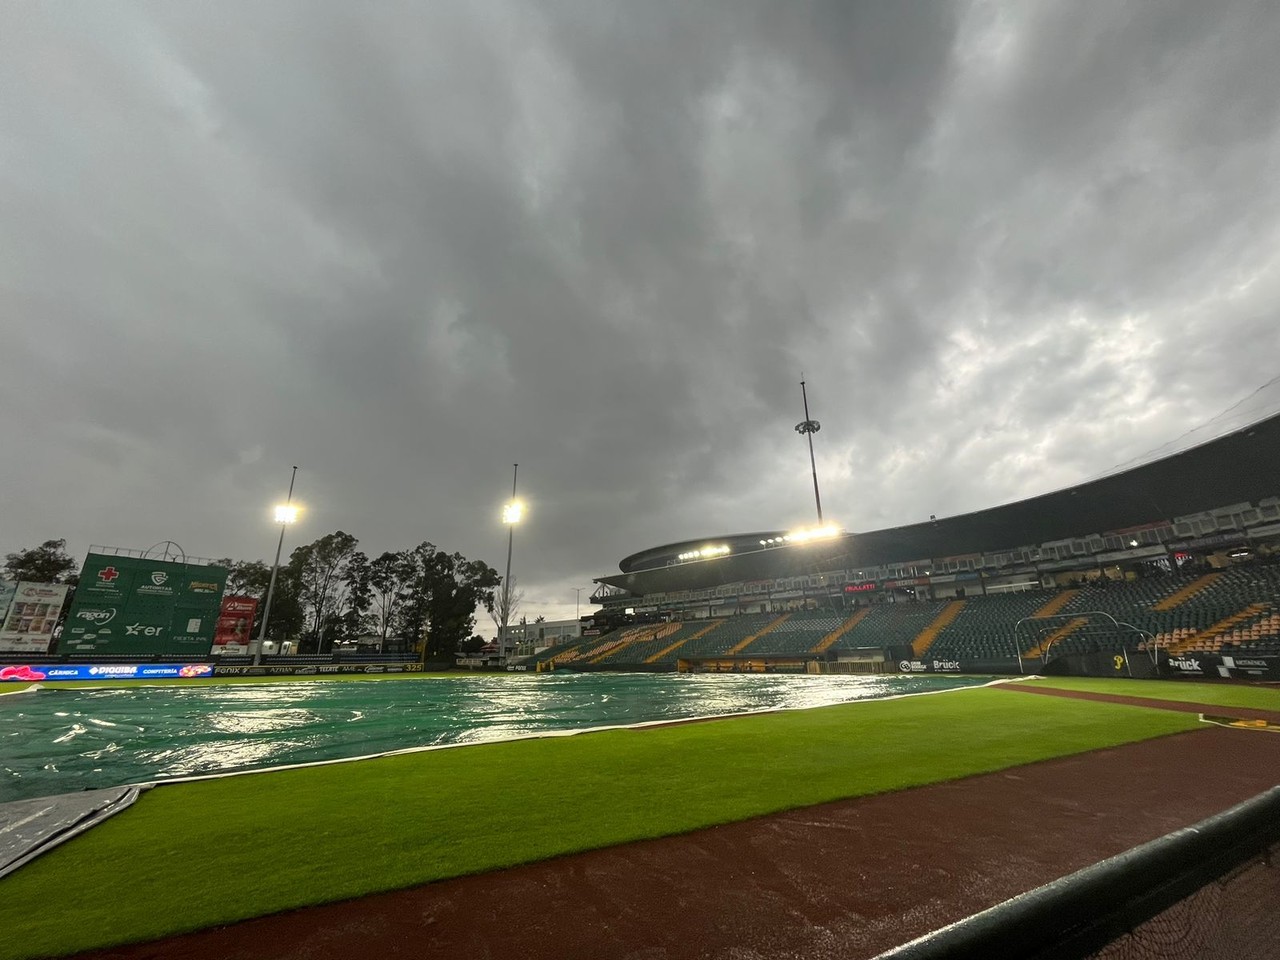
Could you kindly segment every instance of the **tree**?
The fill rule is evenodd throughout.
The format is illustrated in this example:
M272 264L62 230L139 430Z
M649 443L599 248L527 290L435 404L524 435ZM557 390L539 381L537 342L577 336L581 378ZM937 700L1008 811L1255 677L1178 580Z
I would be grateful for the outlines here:
M256 598L258 603L250 630L250 635L256 638L260 629L260 625L264 610L264 602L270 579L270 568L264 561L238 561L231 558L223 558L215 561L216 565L224 567L229 571L223 596L240 596Z
M409 596L416 568L410 551L385 552L370 563L368 580L370 596L370 609L374 632L379 636L379 652L383 651L390 636L401 624L403 607Z
M297 579L290 567L282 567L278 572L275 590L272 599L267 639L280 643L301 634L305 622L305 614L299 598L300 593ZM224 595L256 598L258 602L250 634L255 640L260 633L262 619L266 609L265 603L271 577L271 566L262 560L242 561L224 558L215 562L229 570Z
M449 657L472 632L478 606L492 612L495 601L494 592L501 579L497 571L480 561L468 561L461 553L446 554L427 541L407 553L407 588L402 610L402 626L414 642L422 642L422 661Z
M495 603L494 591L502 580L497 571L481 561L469 561L459 553L448 555L437 551L430 564L431 590L429 604L429 630L422 659L450 657L472 632L475 624L475 610L482 606L488 611Z
M271 567L262 560L246 561L237 561L230 558L225 558L215 562L229 570L224 594L231 596L257 597L260 601L264 599L270 582Z
M496 591L493 605L486 608L498 631L500 642L502 638L503 628L516 622L516 613L522 605L524 598L524 592L517 589L518 582L516 577L512 576L509 581L509 589Z
M351 555L343 575L343 580L346 591L345 604L341 617L341 629L346 639L355 639L362 635L370 624L369 612L372 602L371 566L368 556L359 550Z
M278 650L283 642L301 636L306 626L307 615L301 596L301 589L297 579L288 568L281 568L278 575L275 590L272 596L267 632L267 639L276 643ZM260 629L261 618L264 614L265 601L259 605L254 637Z
M6 579L43 583L61 583L74 584L78 582L77 562L65 552L66 539L47 540L37 547L7 554L5 558L4 573Z
M358 542L355 537L342 531L337 531L295 549L290 556L288 567L291 576L296 578L299 600L303 606L307 628L308 645L318 653L323 651L324 631L328 617L342 609L346 591L346 573Z

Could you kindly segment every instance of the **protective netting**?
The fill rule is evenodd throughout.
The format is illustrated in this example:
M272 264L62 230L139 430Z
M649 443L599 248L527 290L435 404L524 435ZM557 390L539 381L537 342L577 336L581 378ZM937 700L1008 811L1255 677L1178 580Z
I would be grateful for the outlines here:
M1280 845L1275 845L1218 880L1209 883L1090 956L1087 960L1257 960L1280 957Z

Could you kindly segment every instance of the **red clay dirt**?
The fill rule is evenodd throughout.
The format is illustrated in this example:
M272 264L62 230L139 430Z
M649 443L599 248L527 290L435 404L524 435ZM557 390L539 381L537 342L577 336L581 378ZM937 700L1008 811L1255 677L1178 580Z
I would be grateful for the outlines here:
M294 960L401 957L664 960L781 960L785 958L865 958L1242 801L1280 782L1280 737L1260 732L1210 728L897 793L831 803L673 837L621 846L502 871L281 914L160 941L79 955L82 960L142 960L149 957L194 960Z
M1096 692L1017 684L1004 684L993 688L1007 691L1045 695L1190 713L1230 717L1235 719L1268 721L1274 724L1280 724L1280 712L1248 707L1214 705L1100 693Z

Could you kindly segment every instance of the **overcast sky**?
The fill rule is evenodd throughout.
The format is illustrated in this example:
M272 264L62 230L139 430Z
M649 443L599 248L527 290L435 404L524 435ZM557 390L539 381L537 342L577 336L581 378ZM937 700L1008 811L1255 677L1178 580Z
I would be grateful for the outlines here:
M275 536L267 511L299 464L297 496L308 508L288 547L341 527L371 554L428 540L503 568L507 540L498 515L516 462L531 515L516 535L514 568L531 614L573 615L573 587L614 571L623 555L671 540L808 523L814 514L798 381L807 378L825 510L853 531L972 510L1080 481L1181 435L1275 377L1280 349L1280 3L1257 2L827 3L671 0L90 3L0 3L0 552L63 536L78 556L92 543L143 547L171 538L195 556L271 557Z

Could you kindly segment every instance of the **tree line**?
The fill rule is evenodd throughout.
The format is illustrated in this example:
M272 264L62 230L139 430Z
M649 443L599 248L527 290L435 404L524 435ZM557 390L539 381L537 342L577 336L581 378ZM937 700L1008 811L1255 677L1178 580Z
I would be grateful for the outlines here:
M373 637L381 651L422 649L427 659L445 658L460 649L483 642L472 637L478 607L493 613L501 577L491 566L425 542L406 550L384 552L373 559L358 549L358 539L340 529L294 549L279 571L267 626L267 639L278 642L297 638L300 652L325 653L358 637ZM228 558L216 562L229 568L226 594L266 598L272 566L261 560L241 561ZM263 607L260 601L253 636L259 633Z
M278 642L297 639L299 652L328 653L339 644L373 636L380 650L422 651L425 659L444 659L460 649L478 647L483 641L473 635L476 609L485 609L498 623L503 613L498 591L503 579L491 566L424 542L408 550L387 551L372 559L359 549L357 537L340 530L295 548L279 569L267 625L267 640ZM5 555L4 579L76 584L78 563L65 552L65 540L48 540L39 546ZM258 637L272 568L266 561L226 558L214 562L229 569L225 594L253 597L259 600L252 636ZM519 600L512 590L512 610Z

